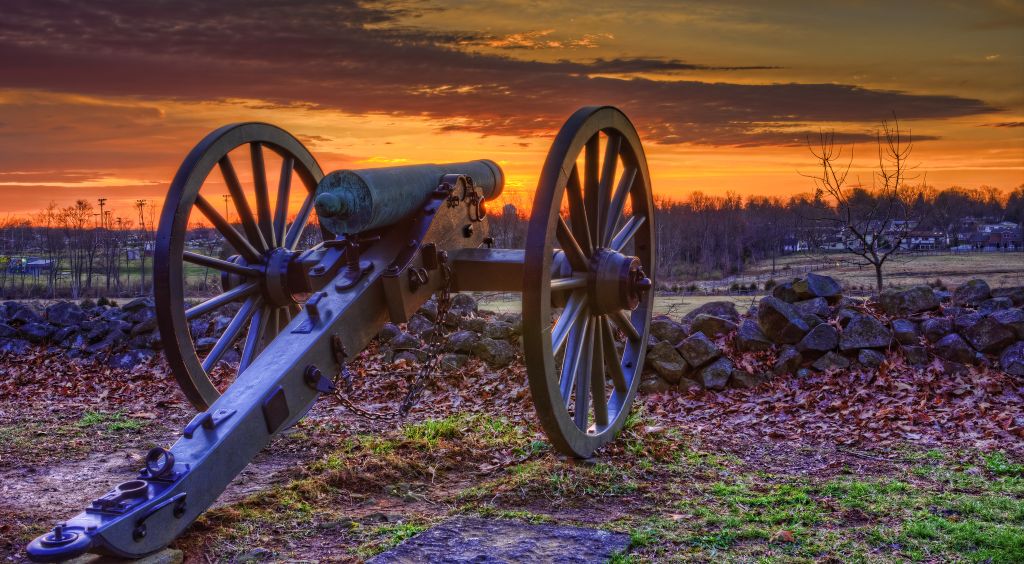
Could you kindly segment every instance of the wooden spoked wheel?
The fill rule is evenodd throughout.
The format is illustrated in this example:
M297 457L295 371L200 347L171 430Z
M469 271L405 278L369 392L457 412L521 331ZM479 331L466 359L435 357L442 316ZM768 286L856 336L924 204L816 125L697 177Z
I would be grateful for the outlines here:
M638 386L646 348L653 301L654 208L646 159L636 129L622 112L612 107L585 107L573 114L560 130L545 161L533 205L526 244L523 298L524 349L531 392L541 424L555 447L565 454L586 458L615 437L625 422Z
M280 128L259 122L227 125L210 133L189 153L173 180L161 214L154 255L154 290L158 325L170 367L186 396L197 409L205 409L221 395L210 373L229 356L235 360L220 368L240 375L301 308L300 298L288 293L287 264L304 247L319 241L319 231L305 228L311 219L315 188L324 174L310 152L294 137ZM251 176L241 180L233 162L248 162ZM214 336L192 334L197 327L212 327ZM303 201L290 216L289 204L292 199ZM207 236L197 235L205 227Z

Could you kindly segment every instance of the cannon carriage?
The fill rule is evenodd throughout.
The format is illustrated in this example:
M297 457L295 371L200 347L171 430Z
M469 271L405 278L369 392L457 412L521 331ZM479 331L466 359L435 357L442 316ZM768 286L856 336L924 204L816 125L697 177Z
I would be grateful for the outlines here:
M540 423L556 450L571 456L588 457L616 436L628 415L640 379L653 303L654 211L649 172L639 136L625 114L612 107L584 107L572 115L558 133L544 163L532 205L525 249L497 249L488 235L485 205L503 191L504 174L493 160L323 172L310 152L292 134L259 122L228 125L209 134L187 156L171 184L157 233L154 280L157 320L169 366L187 398L199 412L171 447L150 450L143 470L30 544L27 552L34 561L60 561L88 552L138 558L167 546L201 514L275 434L300 420L321 396L335 391L344 368L376 335L386 321L402 323L435 293L442 308L452 291L505 291L522 293L523 349L530 389ZM202 253L186 247L186 235L197 223L212 226L224 241L222 253ZM190 296L189 269L200 267L219 273L217 295ZM214 339L194 336L194 322L219 311L231 313ZM252 175L243 183L233 162L246 154ZM321 242L304 248L312 224L318 225ZM237 353L237 367L225 372L223 360ZM238 225L229 220L231 202ZM225 210L222 215L217 200L223 195Z

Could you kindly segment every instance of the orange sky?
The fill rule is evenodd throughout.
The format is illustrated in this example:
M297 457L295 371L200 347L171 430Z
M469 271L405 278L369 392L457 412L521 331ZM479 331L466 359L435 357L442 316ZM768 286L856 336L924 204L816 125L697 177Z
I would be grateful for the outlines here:
M51 201L65 206L78 198L105 198L116 216L136 217L132 202L142 197L158 205L181 159L205 133L226 122L258 120L278 124L304 140L325 170L490 158L504 166L508 201L528 201L553 132L576 106L599 103L619 105L631 116L644 137L656 194L680 199L695 191L786 196L812 189L799 172L814 168L802 140L806 133L833 128L857 145L855 168L867 180L873 154L869 135L894 110L919 138L914 155L930 185L1011 188L1024 184L1024 10L1021 2L859 2L855 4L704 2L595 3L583 11L578 3L491 2L483 9L476 3L218 3L180 2L172 6L110 2L36 2L17 0L5 4L0 36L0 214L31 215Z

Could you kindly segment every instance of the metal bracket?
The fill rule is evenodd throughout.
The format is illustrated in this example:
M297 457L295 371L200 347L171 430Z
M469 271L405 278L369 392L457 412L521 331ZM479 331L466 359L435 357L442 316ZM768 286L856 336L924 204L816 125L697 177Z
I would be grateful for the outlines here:
M237 412L233 409L219 409L212 413L208 411L198 414L187 424L183 431L183 437L190 439L194 436L195 431L201 427L208 430L212 430Z

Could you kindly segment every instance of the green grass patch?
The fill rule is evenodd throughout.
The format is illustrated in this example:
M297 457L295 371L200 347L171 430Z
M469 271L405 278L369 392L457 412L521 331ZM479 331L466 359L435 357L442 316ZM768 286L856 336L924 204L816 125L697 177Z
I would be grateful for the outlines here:
M112 432L139 431L146 426L148 422L130 418L120 411L111 413L96 411L85 411L76 424L77 427L85 429L100 429Z

